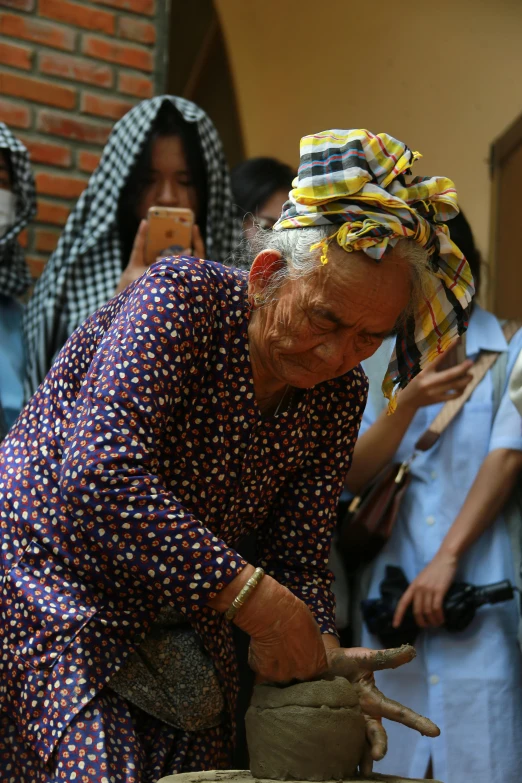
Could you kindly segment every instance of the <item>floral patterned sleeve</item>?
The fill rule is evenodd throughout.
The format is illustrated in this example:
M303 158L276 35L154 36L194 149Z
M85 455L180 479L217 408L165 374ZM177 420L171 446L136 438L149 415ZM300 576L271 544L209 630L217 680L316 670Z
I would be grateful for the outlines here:
M303 466L289 478L282 490L268 522L258 536L258 563L271 575L306 603L312 612L322 632L337 635L335 623L335 601L331 588L333 577L328 567L332 536L337 521L337 507L345 476L350 464L366 399L367 381L361 369L355 369L349 376L339 379L337 393L331 393L328 405L317 424L315 435L316 446Z
M167 266L156 265L136 285L99 347L81 389L67 434L60 476L60 491L70 513L93 541L92 554L107 575L107 585L118 585L120 591L149 591L150 603L167 602L182 611L194 611L205 605L240 572L246 563L220 539L202 525L164 484L157 471L172 413L184 405L188 377L196 365L201 347L209 338L212 328L212 294L194 271L172 273Z

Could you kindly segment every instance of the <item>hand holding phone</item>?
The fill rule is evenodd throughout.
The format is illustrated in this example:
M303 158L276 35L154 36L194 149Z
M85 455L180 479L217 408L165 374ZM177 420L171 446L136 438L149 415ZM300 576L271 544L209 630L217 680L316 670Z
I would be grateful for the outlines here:
M407 387L399 392L398 405L404 409L408 408L414 413L421 407L445 402L459 397L472 379L471 370L473 363L469 358L459 362L461 356L465 353L465 345L461 345L458 352L455 345L446 352L440 355L429 364L409 383Z
M194 222L194 214L191 209L183 208L157 207L153 206L148 211L148 232L146 250L146 261L148 265L154 263L158 257L169 254L176 255L192 247L192 238Z
M146 272L149 266L163 256L169 255L169 248L165 245L169 238L165 238L165 234L160 231L156 231L157 238L154 244L159 247L156 252L156 247L152 250L149 241L149 233L150 225L148 220L142 219L136 236L129 261L120 279L115 293L119 293ZM191 227L190 236L185 233L180 236L186 243L178 252L190 253L199 258L205 258L205 247L198 226L194 223Z

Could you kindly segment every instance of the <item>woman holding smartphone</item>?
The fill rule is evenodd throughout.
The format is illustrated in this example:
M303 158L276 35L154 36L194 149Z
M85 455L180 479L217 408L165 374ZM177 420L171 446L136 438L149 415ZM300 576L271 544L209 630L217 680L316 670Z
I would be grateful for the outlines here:
M212 122L202 109L185 99L166 95L141 102L116 123L98 166L69 218L56 250L50 258L38 282L24 317L24 330L27 347L26 396L30 396L45 376L54 358L69 336L89 315L144 272L150 262L147 256L147 218L150 207L188 209L194 214L191 247L183 248L199 257L226 262L240 235L239 221L234 220L228 170L219 136Z

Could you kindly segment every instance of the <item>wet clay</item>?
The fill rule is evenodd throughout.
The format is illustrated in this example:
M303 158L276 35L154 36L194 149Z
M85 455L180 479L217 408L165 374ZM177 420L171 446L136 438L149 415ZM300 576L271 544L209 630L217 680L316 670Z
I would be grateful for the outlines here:
M336 678L329 681L325 680L299 684L285 688L263 685L255 687L251 705L246 715L246 727L252 777L281 780L324 781L345 779L354 776L362 755L365 739L365 723L356 693L352 685L344 678Z

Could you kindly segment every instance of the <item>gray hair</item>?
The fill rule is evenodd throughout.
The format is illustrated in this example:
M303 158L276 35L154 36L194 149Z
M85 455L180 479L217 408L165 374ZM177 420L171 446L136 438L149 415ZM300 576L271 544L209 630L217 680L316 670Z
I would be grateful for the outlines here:
M321 248L310 250L311 246L322 241L335 233L335 226L323 225L277 231L259 228L250 240L245 239L235 264L241 268L249 269L258 253L270 249L280 253L285 262L272 276L263 294L266 304L274 299L279 288L286 280L306 277L314 272L320 262ZM411 267L412 293L407 314L415 309L416 305L423 300L428 281L434 277L428 261L428 252L411 238L400 238L393 248L393 257L406 260Z

